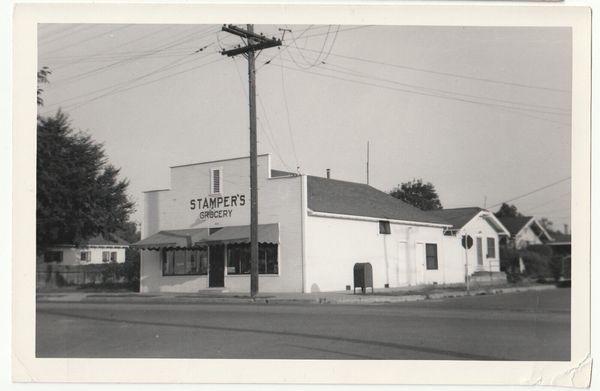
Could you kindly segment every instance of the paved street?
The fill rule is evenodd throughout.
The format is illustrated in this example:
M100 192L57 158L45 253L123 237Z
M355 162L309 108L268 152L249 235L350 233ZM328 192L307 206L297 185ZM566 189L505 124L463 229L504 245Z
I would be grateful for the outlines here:
M479 296L384 305L224 304L147 304L37 303L37 357L121 357L311 359L380 359L505 360L570 360L570 288L547 291L518 293L490 296Z

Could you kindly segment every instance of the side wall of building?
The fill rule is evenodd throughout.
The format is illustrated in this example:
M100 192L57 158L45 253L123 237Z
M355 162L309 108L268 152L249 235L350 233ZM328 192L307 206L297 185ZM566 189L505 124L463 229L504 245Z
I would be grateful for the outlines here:
M463 278L463 274L457 273L458 277L448 271L460 267L460 261L448 257L446 248L451 242L444 236L442 228L391 223L391 234L379 234L379 221L327 217L310 215L306 218L306 273L305 290L311 292L344 290L348 285L353 287L353 268L355 263L370 262L373 269L374 288L395 287L415 285L426 283L452 283L457 278ZM437 270L426 270L426 243L437 244L438 266Z
M197 228L209 228L250 225L249 159L234 159L232 160L171 168L171 190L144 193L144 218L142 226L142 237L145 238L161 230L167 230ZM277 223L279 227L279 244L278 248L279 270L278 275L259 275L259 287L261 292L300 292L302 288L302 232L301 227L302 205L302 177L298 176L270 178L270 164L268 156L260 156L258 163L259 215L259 224ZM163 276L159 251L142 250L141 275L141 292L194 292L208 288L208 276ZM210 197L210 171L214 167L222 170L223 185L222 194L232 196L245 196L245 204L227 208L228 212L226 217L208 218L200 216L201 210L192 207L191 201ZM233 292L248 292L250 285L250 275L228 275L225 267L225 276L224 289Z
M52 248L49 248L48 251L61 251L63 254L63 261L59 264L66 265L74 265L97 264L105 263L102 259L102 255L103 251L114 252L118 253L116 263L121 263L125 262L125 248L119 247L79 247L81 248L73 247L56 247ZM91 256L90 261L81 261L81 252L89 252Z

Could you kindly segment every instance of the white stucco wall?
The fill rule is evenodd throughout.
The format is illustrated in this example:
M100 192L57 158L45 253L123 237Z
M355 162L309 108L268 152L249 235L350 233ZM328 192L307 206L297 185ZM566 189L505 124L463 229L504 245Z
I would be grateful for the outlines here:
M142 239L162 230L250 225L249 158L242 158L176 167L171 168L171 186L169 190L149 192L145 193L144 202L144 219L142 225ZM258 186L259 224L279 223L279 275L259 275L259 287L261 292L300 292L302 288L302 242L301 238L302 190L303 177L299 176L274 178L270 178L270 163L268 155L261 155L258 159ZM141 292L194 292L208 288L208 278L204 276L162 276L159 251L141 250ZM191 209L190 200L208 197L210 193L210 171L214 168L222 168L223 186L221 195L245 195L245 204L227 208L217 208L231 210L231 216L217 218L199 219L199 209ZM234 292L249 292L250 275L228 276L225 269L225 289Z
M468 250L469 268L469 273L471 274L477 271L491 271L495 272L500 271L499 258L499 238L498 234L491 225L484 220L479 214L478 216L470 221L464 228L469 235L473 237L474 243L473 247ZM488 245L487 247L487 238L493 238L495 242L495 252L494 257L487 258ZM482 245L483 264L478 264L477 257L477 238L480 236ZM460 245L460 234L457 238ZM464 249L461 250L464 254Z
M444 239L443 228L438 228L391 223L391 235L379 234L379 222L356 219L343 219L308 215L306 222L306 276L305 287L307 292L344 290L348 284L353 287L353 267L356 262L370 262L373 268L373 281L375 288L384 288L386 283L391 287L396 287L436 282L440 283L449 282L446 277L447 264L450 260L445 257L445 248L447 243ZM436 243L438 251L438 270L427 270L425 264L425 243Z
M99 264L104 263L102 260L102 251L117 252L117 263L125 263L125 247L98 247L94 246L92 247L57 247L49 248L48 251L61 251L63 254L63 261L59 264L66 265L72 265ZM81 251L89 251L91 256L90 261L87 262L81 261Z

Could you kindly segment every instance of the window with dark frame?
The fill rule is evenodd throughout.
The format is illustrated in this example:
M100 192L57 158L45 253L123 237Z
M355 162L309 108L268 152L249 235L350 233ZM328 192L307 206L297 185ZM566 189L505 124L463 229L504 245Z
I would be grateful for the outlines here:
M110 261L113 262L117 262L117 253L118 252L114 251L110 253Z
M102 262L106 263L109 262L110 258L110 251L103 251L102 254Z
M221 169L212 169L211 172L211 190L212 194L220 194L222 191L222 180Z
M44 262L49 263L61 263L63 260L63 252L61 251L48 251L44 253Z
M205 247L194 249L174 249L164 250L161 252L162 262L162 275L165 276L203 275L208 275L208 249Z
M89 251L81 251L80 256L80 260L83 262L87 262L91 261L91 252Z
M438 268L437 244L427 243L426 246L426 266L427 270L437 270Z
M391 230L390 223L389 221L381 220L379 222L379 233L382 234L391 234Z
M489 258L495 258L496 256L496 249L495 251L496 243L495 245L496 242L494 238L492 237L488 237L487 240L487 252L486 257Z
M231 275L250 274L250 245L246 243L244 244L230 244L227 248L227 274ZM273 244L259 243L259 274L278 274L278 248L277 244Z

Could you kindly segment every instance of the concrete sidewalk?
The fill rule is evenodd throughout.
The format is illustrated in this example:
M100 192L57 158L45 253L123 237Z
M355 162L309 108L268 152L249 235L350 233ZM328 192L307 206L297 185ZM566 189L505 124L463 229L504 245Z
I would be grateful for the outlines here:
M37 302L87 302L91 303L178 304L230 303L234 304L249 303L314 304L373 304L396 303L425 300L435 300L456 297L487 295L556 289L556 285L522 285L524 286L478 287L467 292L454 287L432 289L431 286L390 289L377 289L374 293L362 294L345 291L312 293L262 293L254 300L246 294L207 290L195 293L165 293L147 294L131 292L80 292L76 291L62 292L38 292L36 296Z

